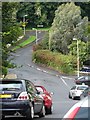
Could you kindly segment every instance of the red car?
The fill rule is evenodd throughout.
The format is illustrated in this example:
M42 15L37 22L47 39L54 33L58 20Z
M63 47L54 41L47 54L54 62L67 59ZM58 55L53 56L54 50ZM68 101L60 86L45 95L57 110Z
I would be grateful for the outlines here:
M37 90L39 91L41 96L43 97L44 101L45 108L46 114L52 114L53 109L52 100L52 96L50 95L54 94L49 92L42 86L39 86L35 85Z

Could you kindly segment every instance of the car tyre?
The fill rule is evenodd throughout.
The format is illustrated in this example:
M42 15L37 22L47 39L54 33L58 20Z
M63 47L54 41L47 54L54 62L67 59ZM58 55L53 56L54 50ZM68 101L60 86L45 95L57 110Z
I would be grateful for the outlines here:
M43 105L41 110L39 114L39 117L45 117L45 106Z
M51 105L50 108L46 108L46 114L52 114L53 110L53 105Z
M72 96L72 99L75 100L75 98L76 97Z
M4 114L3 116L2 114L2 120L6 119L5 118Z
M69 92L69 98L71 99L72 98Z
M27 117L27 120L32 120L34 117L34 109L32 105L29 110L28 108L26 119Z

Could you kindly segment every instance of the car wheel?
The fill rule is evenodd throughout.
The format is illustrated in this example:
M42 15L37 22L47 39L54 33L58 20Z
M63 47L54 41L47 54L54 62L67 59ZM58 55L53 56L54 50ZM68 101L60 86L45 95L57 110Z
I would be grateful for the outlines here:
M50 108L46 108L46 114L52 114L53 110L53 105L51 105Z
M72 98L70 94L69 92L69 98Z
M72 94L72 98L74 101L75 98Z
M44 117L45 115L45 106L43 105L41 110L39 114L39 117Z
M32 105L30 109L28 109L26 118L31 120L32 119L34 118L34 109Z
M5 118L4 114L3 116L2 114L2 120Z

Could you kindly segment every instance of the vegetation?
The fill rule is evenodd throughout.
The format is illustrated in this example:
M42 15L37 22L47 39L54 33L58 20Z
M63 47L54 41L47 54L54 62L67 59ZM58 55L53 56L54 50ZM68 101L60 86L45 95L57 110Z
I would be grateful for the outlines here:
M9 60L8 59L10 50L9 52L9 48L8 50L7 45L11 44L12 46L13 44L13 43L17 41L17 39L22 33L22 31L19 25L17 24L16 19L16 14L18 6L18 3L10 2L3 2L2 5L2 67L1 65L2 70L2 74L6 75L8 71L7 72L7 68L12 66Z
M89 43L90 43L88 39L87 39L90 33L90 31L88 34L89 29L88 24L88 18L86 17L85 16L82 20L81 14L80 7L77 6L73 3L66 3L68 4L63 4L56 10L55 15L54 21L51 28L49 32L49 35L46 35L44 40L39 44L35 46L34 47L34 51L36 51L34 54L33 58L35 62L41 63L54 68L57 69L62 72L68 73L72 72L76 70L77 64L76 65L71 61L73 60L71 56L73 56L74 60L76 60L77 52L77 41L73 41L74 36L77 39L79 43L79 51L80 63L80 67L82 67L84 61L90 58L87 57L90 55ZM58 56L56 55L54 60L54 55L53 53L58 51L60 55L59 56L63 63L60 64L60 60L57 65L57 62L55 59L59 60L58 59ZM52 57L49 58L50 54L48 52L44 52L47 51L44 49L48 49L51 50ZM43 48L45 51L42 52ZM38 52L35 50L39 50ZM61 65L58 67L56 66ZM41 53L40 51L41 48ZM48 57L47 55L48 53Z
M69 65L73 62L67 62L68 60L69 58L65 57L67 56L71 58L70 56L75 55L76 55L76 51L74 54L72 50L76 50L76 46L75 42L72 42L72 38L75 37L79 38L80 42L80 46L84 45L83 51L80 54L81 63L82 61L88 57L89 57L90 51L90 41L86 42L88 36L89 39L90 33L90 24L87 29L87 16L89 21L90 19L90 13L89 15L90 7L90 2L77 2L73 3L61 2L57 2L53 4L53 2L6 2L2 2L2 44L0 41L1 50L0 52L2 59L0 62L0 67L2 70L2 74L6 75L8 71L7 72L8 67L14 67L8 60L9 54L10 52L7 46L10 45L14 45L17 41L18 37L22 35L22 27L24 27L20 24L23 22L23 18L27 13L27 15L25 18L27 24L26 25L27 29L30 28L35 28L39 27L49 28L51 27L49 34L47 34L41 43L37 46L34 45L33 50L35 50L36 51L34 57L35 57L38 52L36 50L41 49L41 51L42 53L44 48L44 50L48 50L50 46L50 49L54 52L46 52L45 51L46 55L43 53L46 57L47 54L52 55L56 52L58 51L60 53L56 53L62 58L67 60L63 66L61 67L60 65L59 69L61 69L60 71L64 72L64 70L62 69L68 68L73 69L74 68ZM48 63L47 65L51 66L55 65L55 63L51 63L49 60L50 64ZM19 46L25 45L27 43L23 43ZM83 52L85 56L82 56ZM36 59L36 63L38 60L35 58L33 59ZM69 67L66 67L66 63L68 66ZM64 54L68 54L66 55L64 57ZM69 69L66 70L69 71L70 73ZM58 56L54 56L57 57L58 59ZM74 49L71 48L74 47ZM62 53L63 55L60 54ZM50 36L50 40L49 38ZM87 55L86 53L87 51Z
M35 36L30 36L30 38L29 38L20 44L16 46L11 50L14 51L19 48L23 47L29 44L34 41L35 41Z
M64 54L68 54L69 50L68 49L68 44L69 46L72 42L74 37L81 40L85 40L87 37L87 35L85 35L85 31L87 30L88 22L88 18L86 17L85 16L82 20L81 15L80 7L76 6L72 1L71 3L63 4L60 6L58 8L55 12L55 16L54 21L53 20L52 26L49 33L50 33L50 38L49 38L51 42L50 44L52 43L52 46L50 45L50 49L52 50L56 50Z
M18 12L17 13L17 18L18 22L23 21L23 17L26 13L28 16L26 18L27 23L27 27L31 28L34 27L38 27L38 25L43 25L44 29L46 27L50 27L52 24L53 20L55 16L55 12L60 5L68 3L66 2L53 2L55 3L51 2L21 2L19 8ZM88 16L88 17L90 21L90 12L89 14L90 8L90 2L75 2L76 7L77 6L80 6L81 14L82 18L86 16Z
M52 68L60 72L61 73L67 73L65 74L69 73L68 74L74 73L76 66L76 57L71 55L64 55L60 53L54 52L52 52L48 50L38 50L34 52L33 55L33 61L36 63L45 64L43 65L50 67L48 68Z

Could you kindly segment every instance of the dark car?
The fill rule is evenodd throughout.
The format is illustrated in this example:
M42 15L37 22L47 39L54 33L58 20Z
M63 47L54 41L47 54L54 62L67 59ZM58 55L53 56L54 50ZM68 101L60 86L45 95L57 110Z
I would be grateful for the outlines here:
M35 116L33 115L39 115L39 117L44 117L45 115L45 110L43 98L42 99L35 87L33 83L28 80L22 79L2 79L4 80L0 80L0 106L3 106L0 109L0 113L2 113L2 117L8 116L9 115L22 116L28 118L26 119L31 119Z
M90 67L84 67L79 71L84 72L90 72Z
M52 96L53 93L48 91L47 91L45 87L38 85L40 86L36 85L38 86L35 85L37 90L39 91L44 100L44 102L46 114L52 114L53 109Z
M90 86L90 75L86 75L88 76L81 76L77 78L75 78L75 82L76 84L80 84L85 83L85 84Z

